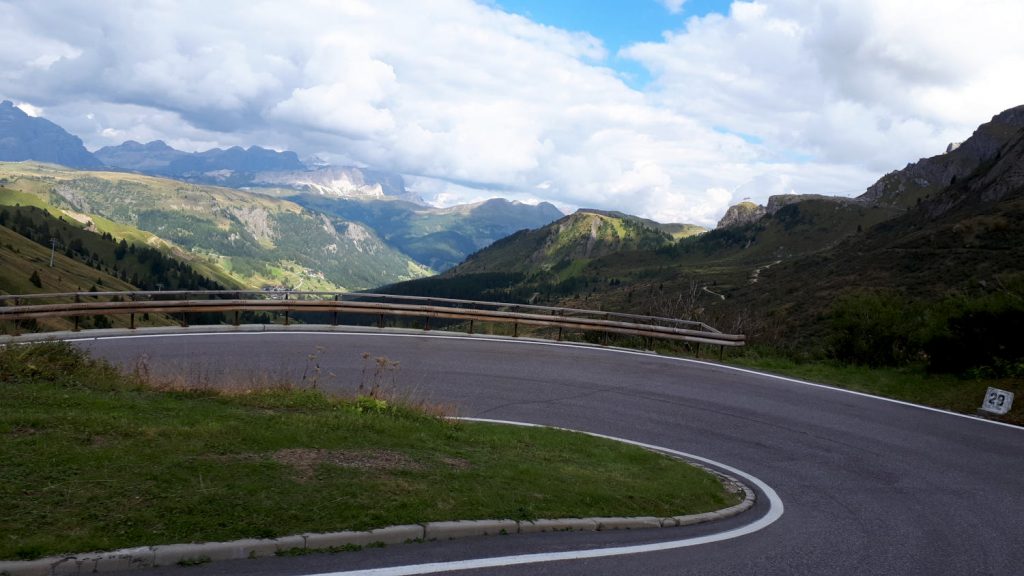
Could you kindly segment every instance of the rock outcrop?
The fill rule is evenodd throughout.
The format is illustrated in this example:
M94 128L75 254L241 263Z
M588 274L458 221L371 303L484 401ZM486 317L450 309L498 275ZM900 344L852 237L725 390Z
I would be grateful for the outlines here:
M724 228L748 224L760 220L767 212L767 208L749 201L744 201L729 208L717 225L718 228Z
M1018 106L996 115L990 122L983 124L965 141L959 145L950 144L945 153L908 164L905 168L885 175L857 199L871 206L902 208L910 206L920 198L939 191L974 173L980 166L995 159L1003 147L1024 128L1024 106Z

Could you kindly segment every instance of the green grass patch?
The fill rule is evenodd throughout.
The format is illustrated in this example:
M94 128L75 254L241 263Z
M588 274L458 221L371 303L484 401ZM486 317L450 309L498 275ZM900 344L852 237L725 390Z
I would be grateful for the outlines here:
M998 379L962 377L945 374L929 374L919 365L896 367L870 367L822 361L818 362L800 362L779 356L759 354L755 351L748 351L740 355L726 357L729 363L777 374L928 406L973 415L981 405L987 388L991 386L1015 392L1015 405L1007 415L993 418L1005 422L1024 425L1024 382L1014 378Z
M194 541L219 541L310 532L368 529L396 524L461 519L660 515L677 515L719 509L739 502L712 475L670 458L616 442L555 430L454 422L388 399L342 399L313 390L283 388L224 393L208 390L156 389L60 342L0 349L0 486L0 559L27 559L53 554Z

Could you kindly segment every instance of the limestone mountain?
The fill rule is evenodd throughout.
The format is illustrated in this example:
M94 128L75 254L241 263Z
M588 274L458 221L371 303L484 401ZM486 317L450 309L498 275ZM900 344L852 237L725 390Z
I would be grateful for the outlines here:
M171 147L161 140L157 140L144 144L132 140L128 140L117 146L106 146L94 152L95 156L103 162L106 166L127 171L158 173L167 169L173 161L189 154Z
M255 175L252 181L252 186L271 187L283 187L328 197L366 199L398 199L423 204L422 199L416 194L406 189L404 180L400 174L389 172L356 167L323 165L301 170L269 172L262 172Z
M175 149L158 140L143 144L133 141L127 141L118 146L108 146L96 151L96 156L111 168L173 178L190 182L238 187L252 185L260 173L305 170L305 166L294 152L288 151L279 152L256 146L245 148L237 146L225 149L215 148L200 152L189 153Z
M351 198L397 198L423 204L419 196L406 190L402 176L391 172L347 166L331 166L314 157L308 164L300 160L296 152L268 150L255 145L245 149L238 146L226 149L214 148L206 151L190 153L175 149L158 140L143 144L129 140L117 146L107 146L96 151L95 155L107 166L116 169L172 178L189 182L233 187L282 188L334 197Z
M57 164L74 168L97 169L103 166L102 162L87 150L79 138L67 132L59 126L45 119L30 116L9 101L2 101L0 105L0 161L21 161L32 160Z

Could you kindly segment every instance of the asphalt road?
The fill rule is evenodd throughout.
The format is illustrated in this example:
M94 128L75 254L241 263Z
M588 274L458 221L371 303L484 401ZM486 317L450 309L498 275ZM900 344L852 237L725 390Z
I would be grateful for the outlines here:
M699 455L741 469L773 487L785 505L783 517L758 532L725 541L656 552L459 571L463 574L625 575L629 574L892 575L1024 575L1024 430L841 391L704 363L597 348L467 338L370 334L255 333L96 340L78 343L96 354L133 367L142 357L152 370L200 381L213 380L222 372L311 379L318 363L320 387L349 391L359 385L365 352L400 362L397 385L422 397L458 405L460 415L554 425L624 438ZM677 540L737 528L769 513L766 497L750 512L718 524L673 529L502 536L395 546L352 553L226 562L186 568L176 567L135 572L140 575L317 574L469 559L637 545Z

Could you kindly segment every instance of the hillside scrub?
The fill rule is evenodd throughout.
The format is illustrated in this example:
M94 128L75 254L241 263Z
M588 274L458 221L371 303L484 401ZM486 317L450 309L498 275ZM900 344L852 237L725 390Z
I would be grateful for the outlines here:
M1024 377L1024 341L1019 337L1024 329L1024 282L1020 277L1002 285L1000 290L973 297L951 297L938 302L913 301L893 292L860 292L848 294L835 303L829 313L829 352L834 359L847 363L877 367L924 363L930 372L960 374L983 374L993 377Z

